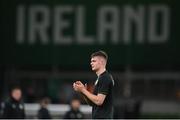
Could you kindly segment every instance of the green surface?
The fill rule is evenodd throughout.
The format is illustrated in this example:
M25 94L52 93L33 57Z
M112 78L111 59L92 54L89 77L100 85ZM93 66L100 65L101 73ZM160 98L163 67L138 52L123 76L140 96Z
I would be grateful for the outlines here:
M91 53L95 51L100 49L104 50L109 54L110 62L111 66L116 66L130 64L180 64L180 54L177 52L180 51L179 30L178 26L179 22L179 8L176 0L125 0L121 1L113 0L107 0L99 1L93 0L89 1L79 0L14 0L9 5L9 1L3 0L1 5L2 17L2 25L1 29L3 34L2 35L0 43L1 51L1 64L42 64L66 66L89 66L89 57ZM169 35L163 43L155 43L150 41L148 35L149 24L150 8L159 5L167 6L169 9L170 16L168 17L169 21L170 29L168 33ZM98 22L97 22L99 9L105 6L113 6L112 8L118 9L119 13L119 19L118 24L120 24L119 28L119 33L118 42L114 43L109 34L107 33L103 45L98 38ZM35 6L44 6L49 12L48 22L49 26L46 36L48 37L46 44L43 44L38 34L36 37L35 43L31 44L29 41L28 31L30 26L29 22L31 18L30 15L30 9ZM125 22L124 19L124 7L129 6L135 10L141 6L144 8L143 29L145 30L143 36L144 34L143 42L139 43L137 38L136 29L132 27L130 42L126 45L123 37L122 37L124 30L123 26ZM72 39L72 43L64 45L55 43L54 36L54 29L56 25L54 21L56 15L54 9L59 6L63 7L66 6L70 6L73 10L69 13L65 14L65 19L69 20L70 26L69 28L64 30L62 34L66 36L70 36ZM77 27L76 15L78 14L78 6L84 7L84 24L84 32L85 36L92 36L94 40L92 44L83 44L79 43L76 35ZM17 28L17 11L19 4L25 8L23 12L25 14L24 27L24 38L22 43L18 43L17 37L17 33L19 26ZM157 32L161 27L161 19L157 18L156 24ZM37 14L37 19L42 20L43 16ZM111 17L107 17L107 20L112 18Z

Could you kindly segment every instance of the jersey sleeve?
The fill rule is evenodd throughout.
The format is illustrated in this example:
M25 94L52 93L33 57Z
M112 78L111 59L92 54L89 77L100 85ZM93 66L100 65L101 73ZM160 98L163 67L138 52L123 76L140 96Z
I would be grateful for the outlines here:
M99 86L98 93L100 93L106 95L107 95L109 91L110 83L109 81L106 77L102 77L99 81Z

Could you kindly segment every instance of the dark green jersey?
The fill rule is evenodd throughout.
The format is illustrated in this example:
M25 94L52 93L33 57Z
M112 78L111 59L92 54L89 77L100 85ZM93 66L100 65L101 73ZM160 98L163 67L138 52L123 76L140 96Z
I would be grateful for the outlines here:
M94 119L99 118L103 119L104 118L113 118L113 91L114 81L111 75L106 71L102 73L98 78L95 83L95 85L94 92L92 92L96 95L100 93L101 94L107 95L106 96L106 97L102 105L100 106L98 106L94 104L92 109L92 118Z

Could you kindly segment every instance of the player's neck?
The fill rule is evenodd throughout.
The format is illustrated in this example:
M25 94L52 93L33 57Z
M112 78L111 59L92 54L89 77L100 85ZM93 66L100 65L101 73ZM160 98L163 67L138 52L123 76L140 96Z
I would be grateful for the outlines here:
M102 68L97 71L96 72L97 76L101 75L102 73L106 71L106 68Z

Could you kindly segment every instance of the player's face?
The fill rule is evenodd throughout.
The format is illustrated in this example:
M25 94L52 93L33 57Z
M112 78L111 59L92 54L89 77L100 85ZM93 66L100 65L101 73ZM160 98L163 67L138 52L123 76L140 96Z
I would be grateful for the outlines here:
M98 56L96 57L92 57L91 60L91 67L93 71L98 71L99 70L101 66L101 62L99 57Z
M12 96L15 100L19 101L20 100L22 95L21 90L17 89L16 89L12 91Z

